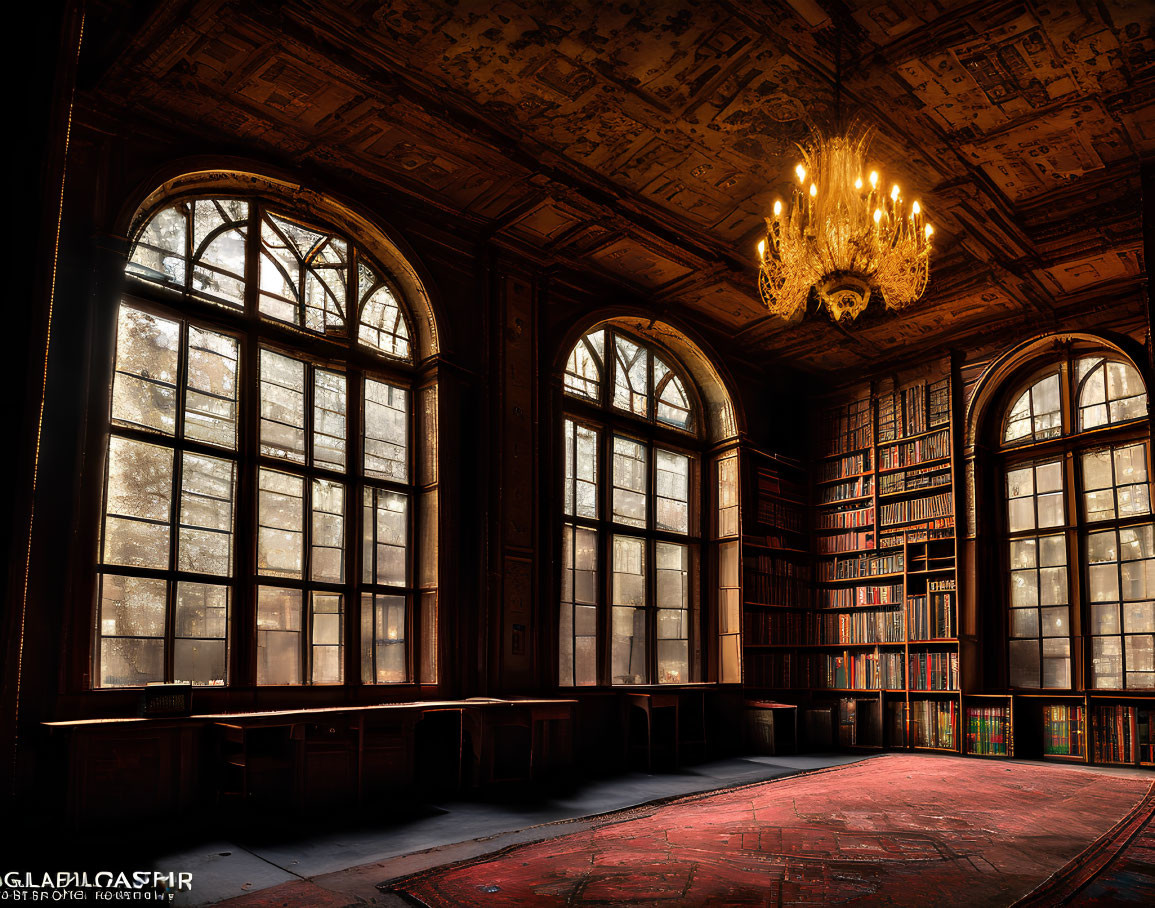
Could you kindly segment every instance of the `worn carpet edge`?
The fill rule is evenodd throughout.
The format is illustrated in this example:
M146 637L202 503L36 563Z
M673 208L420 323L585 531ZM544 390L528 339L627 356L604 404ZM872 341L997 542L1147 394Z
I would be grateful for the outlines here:
M1042 908L1067 903L1080 891L1096 879L1108 866L1135 838L1155 813L1155 782L1151 782L1146 794L1135 807L1114 826L1089 845L1086 849L1014 904L1011 908Z
M665 796L638 804L609 811L552 821L525 827L526 830L540 829L544 830L585 823L612 825L646 817L658 809L682 802L688 803L719 795L759 786L768 785L836 771L872 760L881 760L905 755L901 754L867 754L858 759L833 766L791 772L774 778L745 782L697 792ZM494 851L449 862L385 880L374 887L380 891L402 896L415 905L425 906L424 902L399 887L419 882L425 878L451 870L500 858L517 849L534 845L553 837L545 836L541 839L512 843ZM466 841L482 842L501 837L505 832ZM435 846L414 854L426 854L446 847Z
M710 790L660 798L641 804L602 813L544 823L526 829L561 827L581 823L612 825L646 817L657 809L680 803L689 803L736 791L840 771L869 761L898 759L911 755L904 753L865 754L862 759L839 765L799 771L771 779L741 783ZM379 891L400 897L418 908L428 908L426 903L404 888L445 872L502 858L515 851L544 841L548 836L539 840L514 843L488 853L464 858L385 880L374 887ZM1153 795L1150 789L1133 810L1086 850L1091 850L1105 838L1109 838L1116 827L1125 825L1134 812L1140 809ZM1069 771L1098 775L1093 769L1071 765L1066 767ZM1017 902L1013 908L1041 908L1047 901L1020 906ZM1011 760L1005 762L1032 765L1029 761ZM1062 874L1069 865L1064 865L1056 874ZM949 759L957 758L951 755L934 755ZM1093 874L1082 885L1094 879ZM474 840L484 841L492 836Z

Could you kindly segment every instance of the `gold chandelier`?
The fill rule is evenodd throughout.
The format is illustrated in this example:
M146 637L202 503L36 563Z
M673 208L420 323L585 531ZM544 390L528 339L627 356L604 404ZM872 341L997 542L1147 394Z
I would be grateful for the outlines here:
M866 153L871 131L861 128L833 138L814 137L806 146L799 145L803 159L795 169L798 180L788 209L780 199L773 204L773 218L766 218L767 236L757 245L760 259L759 288L763 302L772 313L791 322L804 317L811 287L835 321L853 320L865 310L874 291L880 291L887 308L901 309L922 297L929 278L929 255L933 228L926 222L917 199L908 208L897 183L887 192L880 187L878 171L867 171Z

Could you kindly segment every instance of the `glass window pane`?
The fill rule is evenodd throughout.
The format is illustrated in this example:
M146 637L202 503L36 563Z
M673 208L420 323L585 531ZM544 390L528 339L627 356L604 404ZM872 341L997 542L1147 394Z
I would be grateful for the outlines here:
M405 596L396 595L377 595L366 593L362 596L362 675L366 683L402 683L409 680L407 653L407 613Z
M113 436L109 441L104 537L102 548L104 563L163 569L169 568L173 453L169 448Z
M1062 463L1057 461L1037 465L1035 469L1036 493L1055 492L1062 490L1063 482Z
M735 453L721 458L717 462L717 486L718 518L717 535L721 538L728 538L738 535L739 530L738 523L739 514L738 510L739 500L738 460Z
M1054 535L1039 538L1040 564L1044 566L1065 566L1067 562L1066 544L1064 536Z
M642 417L648 417L649 399L649 360L650 356L648 348L634 344L622 337L614 335L616 360L615 383L613 402L614 406Z
M1119 597L1119 587L1118 568L1114 563L1104 565L1089 565L1088 570L1088 580L1090 599L1093 602L1118 601Z
M231 449L236 449L239 344L235 338L190 326L186 383L184 433L187 438Z
M364 387L364 469L366 474L373 477L403 482L408 481L408 392L403 388L365 378Z
M1033 568L1037 563L1037 557L1038 541L1033 538L1012 540L1010 544L1010 560L1012 569Z
M257 683L263 685L295 685L301 683L302 607L302 591L258 586L257 611Z
M262 454L301 463L305 463L305 364L301 362L262 348L260 352L260 437Z
M262 468L259 472L257 561L258 572L266 575L298 578L302 576L303 542L304 481L299 477Z
M1013 607L1026 606L1033 606L1038 604L1038 576L1037 571L1033 570L1013 571L1011 577L1011 603Z
M1010 612L1011 618L1011 624L1010 633L1013 638L1038 638L1040 629L1039 620L1039 611L1035 608L1012 608Z
M1155 671L1155 650L1153 646L1154 637L1150 634L1129 635L1124 638L1125 661L1128 674L1133 671L1142 672L1148 672Z
M343 471L346 464L346 377L342 374L316 368L314 375L313 432L313 459L315 465Z
M178 203L160 211L147 222L133 247L126 273L158 283L184 288L187 268L187 203Z
M655 452L656 514L657 529L681 533L689 533L690 457L656 448Z
M1119 637L1096 637L1092 639L1092 683L1095 688L1104 689L1119 689L1123 687L1122 657L1122 645Z
M100 633L104 637L163 637L165 628L167 583L160 579L128 577L108 574L101 577ZM110 682L102 681L105 686Z
M688 428L690 423L690 401L684 386L678 376L670 371L662 385L657 374L657 366L660 361L655 358L655 381L658 391L656 415L657 421L679 428ZM669 370L663 363L663 369Z
M227 650L229 623L229 588L223 585L185 582L177 583L174 653L174 680L190 682L195 685L222 685L226 683L227 669Z
M1070 687L1070 640L1066 637L1060 638L1044 638L1042 642L1043 651L1042 658L1043 687L1049 689L1065 689Z
M371 269L362 263L358 267L359 292L361 296L358 335L360 342L390 356L408 360L410 356L410 337L405 315L392 289Z
M591 529L567 525L563 527L562 552L562 605L560 631L560 683L567 685L594 685L597 680L596 650L597 552L597 532Z
M1119 603L1093 603L1091 607L1091 631L1092 635L1118 634L1120 630L1119 623Z
M339 583L344 581L344 489L343 485L315 478L312 483L312 520L311 559L310 573L313 580Z
M604 345L604 330L598 330L587 335L577 343L571 352L564 371L564 387L567 393L597 401L600 397L600 391Z
M616 535L613 540L613 571L611 625L611 668L612 682L616 684L647 683L646 658L646 620L645 545L644 540Z
M647 523L647 446L626 438L615 436L613 442L613 518L615 522L637 527L645 527Z
M567 515L596 518L598 513L598 430L567 420L565 422L565 475L564 508Z
M223 576L232 574L232 554L235 466L232 461L185 452L182 461L180 521L178 547L178 565L181 570Z
M312 684L341 684L343 679L343 596L332 593L312 592L311 596L312 606Z
M166 320L121 304L118 317L116 361L113 385L112 419L115 424L139 426L170 435L175 431L176 405L176 391L181 327L177 321Z
M401 493L370 488L364 490L363 547L363 578L365 582L395 586L407 586L408 497Z
M1046 528L1064 525L1063 501L1062 492L1052 494L1040 495L1037 500L1038 516L1038 528Z
M1011 499L1008 505L1008 524L1011 532L1018 532L1035 528L1034 498L1029 498Z
M101 665L101 687L141 687L147 684L164 680L164 640L159 638L104 637L101 641L100 655Z
M1068 608L1063 606L1042 609L1042 617L1041 636L1046 637L1064 637L1069 636L1070 632L1068 616Z
M1125 632L1130 634L1142 632L1155 632L1155 602L1131 602L1123 604L1123 628Z
M1040 604L1045 605L1067 604L1067 572L1065 567L1057 567L1055 568L1044 568L1039 571L1039 584Z
M247 236L248 202L236 199L200 199L193 203L192 217L194 226L193 247L194 264L192 278L192 289L197 296L239 307L243 305L244 297Z

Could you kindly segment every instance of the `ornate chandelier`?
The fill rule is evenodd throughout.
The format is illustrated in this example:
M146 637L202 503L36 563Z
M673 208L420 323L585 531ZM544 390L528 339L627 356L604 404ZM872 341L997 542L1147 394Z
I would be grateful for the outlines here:
M897 183L887 192L880 188L878 171L867 171L866 153L871 131L861 129L827 139L817 135L805 146L799 145L803 159L795 169L798 180L788 208L780 199L773 204L773 218L766 218L767 236L759 244L759 291L769 311L791 322L804 317L811 287L835 321L853 320L865 310L874 291L881 292L886 308L900 309L919 299L927 288L932 227L926 222L917 199L908 208Z

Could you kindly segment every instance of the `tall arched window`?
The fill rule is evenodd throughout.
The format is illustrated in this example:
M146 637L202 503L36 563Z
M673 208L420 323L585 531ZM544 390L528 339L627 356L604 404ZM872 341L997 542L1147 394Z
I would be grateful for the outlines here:
M703 546L708 528L703 525L707 508L702 464L706 429L697 391L672 353L618 325L602 325L584 335L570 353L564 372L564 473L561 599L559 614L559 683L564 686L611 684L683 683L701 678L700 654L705 628L701 612Z
M156 681L188 681L198 685L314 685L429 682L436 680L435 571L419 569L436 557L428 497L436 493L436 471L422 466L424 435L416 424L415 391L428 404L429 383L417 387L411 314L396 278L370 249L370 240L326 217L324 206L283 203L273 195L245 195L209 180L192 190L156 193L137 214L118 316L98 557L94 685L102 687L137 686Z
M1082 688L1076 669L1085 663L1085 686L1097 689L1149 689L1155 687L1155 554L1150 489L1150 437L1145 386L1138 370L1118 356L1078 350L1036 371L1010 395L999 434L1004 477L1006 552L1009 574L1008 615L1008 662L1011 687L1030 689Z

